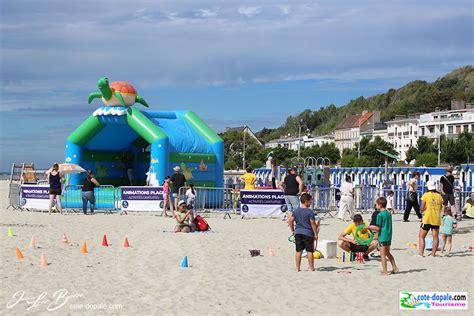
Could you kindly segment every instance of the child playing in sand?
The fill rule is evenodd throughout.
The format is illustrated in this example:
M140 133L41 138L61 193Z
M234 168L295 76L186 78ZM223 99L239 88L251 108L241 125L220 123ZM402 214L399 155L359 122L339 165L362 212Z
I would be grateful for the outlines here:
M174 214L174 209L173 204L170 199L170 185L169 187L170 180L170 176L166 176L165 179L165 181L163 183L163 197L164 201L163 206L163 211L162 216L168 217L166 216L168 216L166 212L167 208L168 203L169 204L172 215L173 218Z
M393 203L394 195L394 191L390 190L392 191L389 191L389 195L387 197L387 209L391 214L395 214L394 204Z
M445 248L446 245L447 247L447 251L446 256L450 256L452 245L452 239L453 229L457 227L457 224L456 219L453 218L452 214L451 207L449 207L445 206L444 211L444 215L441 222L441 227L440 231L443 244L442 248L441 253L444 254Z
M301 263L302 251L306 249L310 272L314 270L314 259L313 255L314 249L314 241L317 241L318 237L318 225L315 220L315 216L313 211L310 207L312 203L312 199L311 195L307 193L303 193L300 198L300 206L292 212L288 221L290 229L295 236L296 255L295 253L296 269L299 273Z
M387 257L390 262L392 266L392 273L396 273L399 271L396 265L395 260L393 256L390 252L390 248L392 237L392 217L390 212L386 209L387 201L385 197L379 197L376 202L376 208L381 211L378 215L376 222L376 226L371 226L371 229L378 232L379 237L379 242L381 258L382 270L382 275L387 275Z

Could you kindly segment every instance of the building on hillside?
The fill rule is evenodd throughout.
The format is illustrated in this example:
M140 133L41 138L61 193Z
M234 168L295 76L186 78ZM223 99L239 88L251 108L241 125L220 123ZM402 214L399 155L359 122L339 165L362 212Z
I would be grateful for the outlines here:
M463 132L474 133L474 108L471 107L470 104L466 104L466 108L462 109L446 111L439 111L420 115L418 130L419 132L419 136L425 136L432 139L436 138L440 135L446 135L447 138L456 138Z
M377 124L380 120L380 112L377 111L373 112L364 111L360 114L352 115L347 115L345 119L336 127L335 132L335 140L336 146L339 150L342 155L343 149L353 149L355 144L359 142L361 137L361 133L365 132L372 129L373 130L376 122Z
M328 135L313 136L307 137L302 139L302 146L305 147L310 147L318 145L319 146L326 144L334 143L334 134L326 134Z
M234 127L227 127L225 132L233 132L244 133L254 139L259 145L263 146L263 144L253 132L250 128L249 126L245 125L246 126Z
M318 145L320 146L327 143L334 143L334 135L328 134L330 135L313 136L309 136L305 135L300 138L301 148L314 146ZM298 137L294 137L288 136L290 137L283 137L279 139L271 140L265 144L265 148L285 147L289 149L297 151L298 149Z
M360 134L360 138L368 137L372 142L377 136L381 138L382 140L387 141L388 141L387 132L387 125L383 122L376 122L373 128L361 132Z
M410 116L397 115L393 120L387 122L387 135L389 143L393 144L394 148L398 153L401 160L406 160L406 153L410 147L415 147L417 143L418 135L418 116L414 115Z

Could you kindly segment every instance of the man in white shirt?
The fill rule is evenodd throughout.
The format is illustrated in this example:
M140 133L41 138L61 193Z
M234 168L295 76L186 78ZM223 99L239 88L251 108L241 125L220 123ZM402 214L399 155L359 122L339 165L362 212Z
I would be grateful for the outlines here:
M341 194L341 198L339 204L339 211L337 217L342 220L344 220L344 216L347 210L349 212L351 219L354 214L354 189L353 185L351 181L351 176L346 174L345 178L345 182L341 185L339 189Z

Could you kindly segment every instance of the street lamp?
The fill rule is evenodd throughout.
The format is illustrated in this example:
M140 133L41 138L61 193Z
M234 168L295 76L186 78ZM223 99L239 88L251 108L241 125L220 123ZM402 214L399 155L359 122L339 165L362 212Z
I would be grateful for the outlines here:
M301 139L301 129L303 126L306 127L306 131L309 132L309 128L304 124L301 124L301 119L298 124L299 127L298 132L298 160L300 157Z
M441 149L440 138L441 134L440 127L440 108L438 107L437 106L436 111L438 118L438 145L437 143L438 151L438 166L440 166L440 157Z
M243 170L247 169L246 168L245 154L246 138L246 133L244 129L243 147Z

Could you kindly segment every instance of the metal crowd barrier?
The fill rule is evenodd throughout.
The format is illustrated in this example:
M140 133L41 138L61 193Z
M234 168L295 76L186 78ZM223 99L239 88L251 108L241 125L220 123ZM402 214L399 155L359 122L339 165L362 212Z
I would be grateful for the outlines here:
M313 199L312 207L314 211L318 214L323 214L323 216L327 216L334 217L330 212L337 212L336 199L336 188L332 188L326 187L322 188L316 187L310 191Z
M16 183L10 183L9 186L9 192L8 194L9 204L7 208L7 209L11 207L15 210L20 209L21 209L20 204L20 185Z
M110 185L102 185L94 189L95 201L95 209L99 211L103 210L108 213L114 212L118 210L117 195L117 190L120 189ZM75 185L73 186L68 186L67 189L63 191L62 199L62 203L63 209L68 209L74 212L82 211L82 185ZM87 207L90 208L89 202Z
M198 213L223 212L228 216L239 213L240 207L240 191L232 188L221 188L195 187L196 196L193 202L195 208ZM394 191L394 209L399 212L403 212L406 206L407 188L404 186L380 189L372 186L354 187L354 203L356 212L369 212L373 210L376 200L379 196L388 196L390 191ZM331 212L338 212L338 205L336 199L336 187L315 187L310 191L313 198L313 202L312 206L315 212L334 217ZM121 193L121 188L108 185L103 185L94 189L96 204L95 206L98 211L104 210L109 213L115 212L120 210ZM82 199L81 195L82 189L81 185L69 186L63 191L62 198L62 205L64 210L70 210L74 212L82 211ZM6 208L20 209L20 185L11 183L9 186L9 206ZM460 207L464 206L467 200L471 196L472 192L460 192ZM182 187L179 191L179 199L186 200L186 192L189 187ZM421 206L421 196L427 189L420 186L418 193L419 202Z
M230 213L236 214L240 203L238 200L239 196L233 189L227 188L201 187L194 187L195 193L195 198L193 202L193 206L198 213L221 212L225 212L225 217L230 216ZM186 201L186 192L190 187L182 187L179 191L179 199Z

